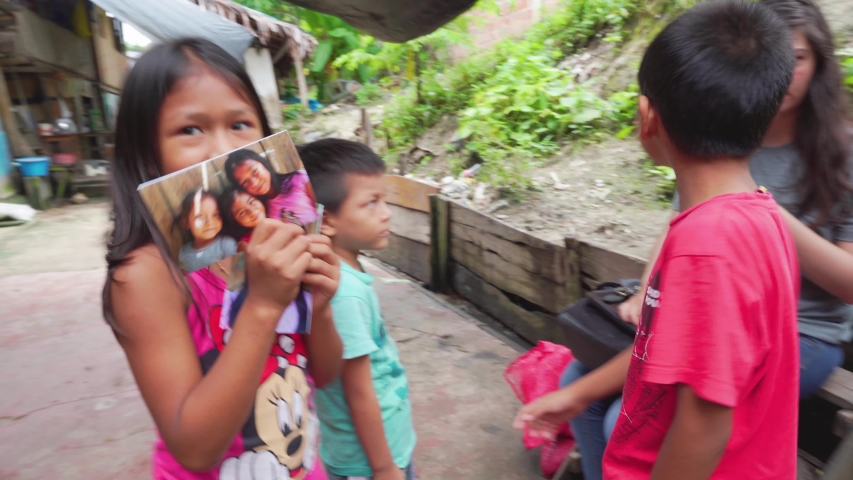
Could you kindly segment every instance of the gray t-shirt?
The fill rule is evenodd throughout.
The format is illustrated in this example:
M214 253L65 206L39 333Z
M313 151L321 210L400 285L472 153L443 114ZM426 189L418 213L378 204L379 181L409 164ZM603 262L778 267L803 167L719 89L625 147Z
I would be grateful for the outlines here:
M803 162L793 146L762 148L750 158L750 171L756 183L767 188L779 204L806 224L814 220L815 214L803 214L799 211L800 195L797 188L802 175ZM801 284L801 297L799 303L799 329L800 333L834 344L850 341L853 337L853 306L844 303L803 276ZM823 225L815 231L830 242L853 242L853 214L850 214L843 222ZM679 211L679 198L677 192L673 200L673 209Z
M195 249L190 242L186 244L180 250L179 258L181 267L188 273L194 272L223 259L233 256L237 253L237 242L233 238L225 236L220 236L209 245L200 249Z

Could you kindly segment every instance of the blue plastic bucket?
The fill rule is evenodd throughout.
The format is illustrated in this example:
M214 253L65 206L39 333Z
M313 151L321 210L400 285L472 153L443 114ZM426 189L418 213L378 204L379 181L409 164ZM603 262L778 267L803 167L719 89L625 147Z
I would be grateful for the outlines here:
M49 173L50 158L45 156L40 156L36 157L28 157L16 158L13 163L18 166L19 171L23 177L38 177L47 176Z

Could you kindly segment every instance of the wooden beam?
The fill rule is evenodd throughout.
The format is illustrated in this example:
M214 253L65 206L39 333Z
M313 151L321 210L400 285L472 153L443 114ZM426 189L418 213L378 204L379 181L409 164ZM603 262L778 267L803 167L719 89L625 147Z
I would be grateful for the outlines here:
M397 206L392 204L387 204L392 214L391 223L391 232L396 235L421 243L425 245L429 245L431 240L431 219L429 214L419 211Z
M374 257L396 268L402 272L412 277L425 284L429 284L431 280L430 266L430 246L396 235L392 233L389 239L389 244L386 249L379 251L374 251L368 252Z
M274 65L280 61L287 52L287 42L285 42L278 50L275 54L272 59L272 62Z
M373 150L374 138L372 123L370 120L369 114L366 108L362 107L360 110L361 118L361 130L363 143Z
M848 371L840 368L836 368L817 393L818 396L843 409L853 410L853 372Z
M469 301L478 308L496 319L510 330L526 340L533 344L541 340L563 344L564 340L554 317L544 313L527 310L515 303L501 290L458 263L451 262L451 280L454 291Z
M430 196L438 194L440 190L439 188L426 183L396 175L386 175L385 180L387 191L386 201L391 204L428 213L430 213Z
M0 117L2 117L4 129L7 135L13 156L19 157L34 156L33 150L21 133L18 125L11 108L12 103L2 67L0 67Z
M449 293L451 288L449 277L449 235L450 215L449 202L439 195L432 195L430 199L431 211L431 235L430 242L431 286L432 290L439 293Z
M830 457L828 462L824 466L824 474L820 480L850 480L853 476L853 431L849 431L845 437Z
M308 91L306 79L304 73L303 61L300 55L292 55L294 62L294 67L296 71L297 82L300 100L303 107L307 109L309 104L308 101Z

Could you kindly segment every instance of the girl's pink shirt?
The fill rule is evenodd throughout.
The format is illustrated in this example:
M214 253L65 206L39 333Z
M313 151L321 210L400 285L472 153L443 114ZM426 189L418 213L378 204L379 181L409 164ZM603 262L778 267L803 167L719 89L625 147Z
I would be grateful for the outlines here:
M307 173L303 170L297 170L289 180L290 184L290 190L288 194L281 194L268 201L267 210L267 218L282 219L282 212L288 212L296 217L304 227L314 223L318 218L317 211L317 207L307 192L307 186L310 182Z
M152 473L155 480L236 480L269 478L305 480L327 480L318 456L319 428L313 399L315 386L307 371L307 352L303 335L281 335L272 349L256 394L256 403L242 430L236 437L217 466L207 472L192 472L183 468L172 455L159 435L154 447ZM195 306L191 306L187 316L189 328L204 371L208 371L228 341L230 330L223 330L219 323L226 282L205 268L185 276L192 287ZM306 408L308 412L299 412L300 408Z

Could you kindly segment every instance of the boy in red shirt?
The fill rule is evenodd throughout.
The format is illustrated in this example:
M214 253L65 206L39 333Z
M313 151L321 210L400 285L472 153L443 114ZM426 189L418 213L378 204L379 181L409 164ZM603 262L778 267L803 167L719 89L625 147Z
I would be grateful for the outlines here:
M771 196L753 183L747 161L761 142L782 101L792 77L794 59L787 26L762 5L740 1L702 3L675 20L650 45L640 66L640 139L646 151L658 163L674 167L684 212L674 219L649 282L640 323L633 347L571 386L523 407L515 426L529 425L550 435L556 425L580 412L590 401L615 393L627 370L622 410L604 456L604 479L649 479L795 479L799 359L796 321L799 273L795 246L785 222Z

